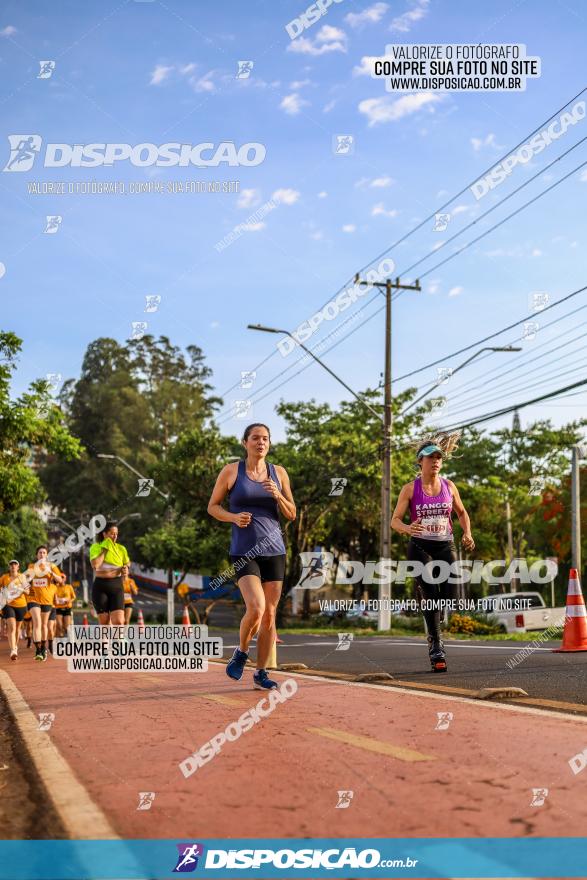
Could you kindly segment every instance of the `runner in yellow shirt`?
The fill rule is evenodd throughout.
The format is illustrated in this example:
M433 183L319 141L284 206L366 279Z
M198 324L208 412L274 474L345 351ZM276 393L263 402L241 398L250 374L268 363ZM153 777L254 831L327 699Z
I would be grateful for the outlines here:
M74 587L70 584L65 583L57 585L54 602L56 608L57 624L57 637L63 637L67 635L67 631L72 622L72 610L73 602L76 598L76 593Z
M33 638L36 648L35 661L46 661L47 657L46 643L49 639L49 619L54 606L53 602L57 584L65 583L66 577L56 566L47 561L48 549L44 544L37 548L37 561L28 565L27 576L31 577L31 585L27 604L31 614L33 629Z
M133 595L138 595L138 588L133 578L129 577L129 565L124 565L122 571L122 580L124 592L124 601L125 605L124 609L125 615L125 624L129 625L132 615L132 610L134 602Z
M2 616L6 620L8 641L11 661L16 661L18 656L18 640L20 631L25 614L27 610L27 599L25 594L23 593L5 606L2 612ZM17 577L20 572L20 566L18 560L12 559L9 563L9 572L0 577L0 588L7 586Z
M126 548L118 542L118 528L115 522L107 522L101 536L101 541L91 545L89 554L92 567L95 573L95 577L92 589L92 602L99 618L100 625L104 626L110 624L116 626L124 626L124 591L122 583L122 568L131 563Z

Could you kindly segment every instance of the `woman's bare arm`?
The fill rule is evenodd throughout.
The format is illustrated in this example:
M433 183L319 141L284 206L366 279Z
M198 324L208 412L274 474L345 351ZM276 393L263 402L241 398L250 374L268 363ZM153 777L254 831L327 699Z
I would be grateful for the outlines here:
M237 463L232 463L225 466L221 471L217 479L211 495L207 510L208 514L219 521L239 524L239 517L247 516L250 522L251 514L236 514L232 513L222 506L222 502L225 500L230 488L234 483L234 471L238 467Z
M392 518L391 523L391 528L401 534L406 534L412 536L416 536L422 533L424 527L417 521L409 525L403 522L404 518L409 506L413 493L413 483L408 483L403 486L400 492Z

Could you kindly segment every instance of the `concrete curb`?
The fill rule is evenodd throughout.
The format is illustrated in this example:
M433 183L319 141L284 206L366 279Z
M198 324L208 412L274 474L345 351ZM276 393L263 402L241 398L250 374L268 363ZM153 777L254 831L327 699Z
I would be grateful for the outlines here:
M59 817L70 839L120 839L106 817L74 775L69 765L49 737L49 733L39 729L39 721L6 671L0 670L0 688L17 727L27 754L52 805Z

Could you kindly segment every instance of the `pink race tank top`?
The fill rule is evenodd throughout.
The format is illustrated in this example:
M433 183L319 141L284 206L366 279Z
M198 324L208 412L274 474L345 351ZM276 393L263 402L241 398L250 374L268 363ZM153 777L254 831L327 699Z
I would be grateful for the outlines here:
M419 519L424 528L423 532L418 536L424 539L436 541L451 541L453 536L451 517L453 501L453 497L447 480L441 477L441 492L435 496L430 496L424 493L420 476L414 480L413 496L410 502L410 514L412 523Z

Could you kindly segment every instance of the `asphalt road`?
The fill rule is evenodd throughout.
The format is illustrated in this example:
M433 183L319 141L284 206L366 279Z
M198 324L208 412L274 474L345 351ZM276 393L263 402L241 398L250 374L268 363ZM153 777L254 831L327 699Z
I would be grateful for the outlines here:
M426 643L422 637L355 637L347 650L337 649L338 641L337 634L331 635L282 635L284 644L278 646L278 663L298 662L318 671L354 674L385 672L397 680L432 686L441 685L475 691L485 687L519 687L532 698L560 701L587 706L587 653L552 653L560 642L549 642L533 649L531 654L520 659L517 655L532 643L526 642L445 640L449 670L446 674L433 674L429 668ZM210 622L213 627L233 627L238 625L238 609L229 604L219 603L211 613ZM147 614L166 613L166 604L161 595L140 589L137 605ZM229 656L237 643L235 629L214 632L224 638L225 657ZM507 664L510 659L519 661L510 669Z
M587 706L587 653L553 653L552 649L560 644L551 642L534 650L511 669L505 664L531 643L511 641L479 641L445 640L449 670L445 675L430 672L426 641L421 637L354 637L348 650L337 649L338 636L281 635L284 644L278 645L277 663L304 663L313 670L352 674L386 672L399 681L418 683L430 686L441 685L475 691L485 687L520 687L532 698L561 701ZM224 638L224 657L229 656L236 645L236 633L228 631L214 632Z

